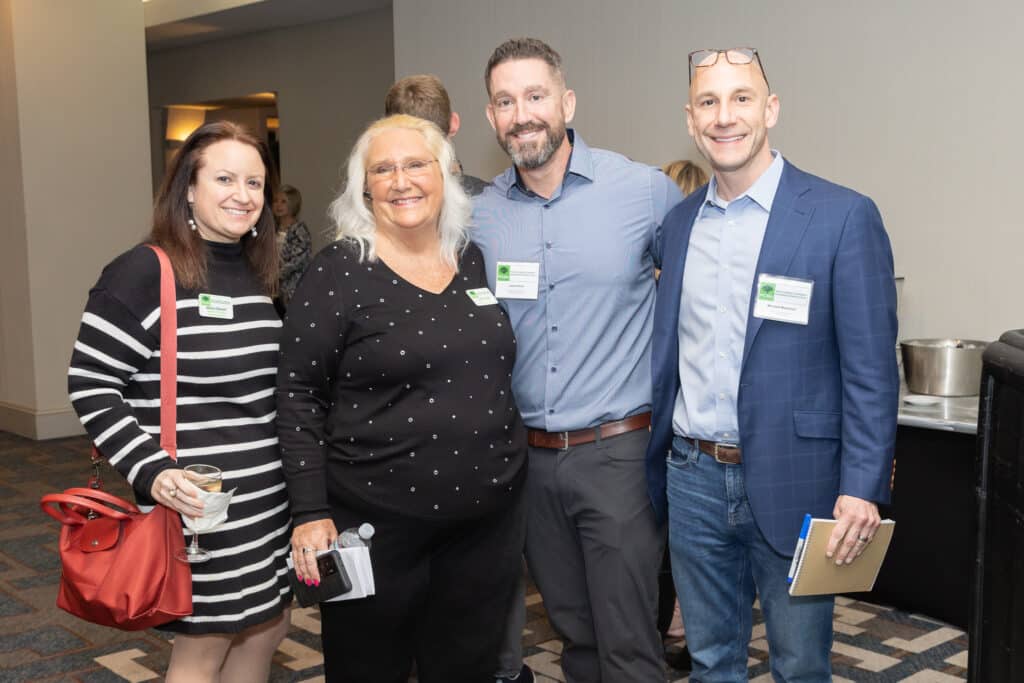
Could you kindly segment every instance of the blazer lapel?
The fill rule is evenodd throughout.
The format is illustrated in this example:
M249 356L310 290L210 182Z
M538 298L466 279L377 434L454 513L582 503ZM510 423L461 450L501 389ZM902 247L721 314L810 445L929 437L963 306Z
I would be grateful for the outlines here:
M753 310L756 299L758 275L762 273L777 275L785 275L812 217L813 208L803 201L803 195L811 188L801 180L803 173L786 162L771 210L753 280L749 299L748 320L741 368L745 364L763 319L753 317Z
M660 368L665 371L662 375L655 370L655 374L664 377L671 377L675 380L666 384L656 383L653 390L657 394L667 390L674 401L678 378L678 318L684 269L692 227L703 201L695 203L694 209L679 217L680 229L664 236L664 247L662 251L662 270L657 289L658 302L656 308L654 344L665 344L655 352L653 357L667 360L671 366ZM702 197L706 190L706 186L697 191Z

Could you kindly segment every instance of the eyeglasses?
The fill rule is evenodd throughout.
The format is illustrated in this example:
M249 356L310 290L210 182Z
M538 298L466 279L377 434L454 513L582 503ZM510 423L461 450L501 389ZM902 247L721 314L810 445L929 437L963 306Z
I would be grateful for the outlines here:
M724 54L728 63L735 65L742 65L749 64L756 60L767 85L768 80L758 52L755 48L743 47L724 49L703 49L692 51L689 55L689 80L691 85L695 69L701 67L710 67L716 64L720 54Z
M367 175L372 182L376 182L390 179L394 177L399 170L409 177L420 177L426 175L430 169L430 165L437 161L434 159L427 160L417 159L413 159L400 164L390 163L383 163L372 166L367 169Z

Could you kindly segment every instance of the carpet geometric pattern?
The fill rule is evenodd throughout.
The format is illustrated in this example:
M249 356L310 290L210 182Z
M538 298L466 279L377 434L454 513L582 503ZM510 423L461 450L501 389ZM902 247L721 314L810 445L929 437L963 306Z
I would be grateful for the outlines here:
M82 437L36 442L0 431L0 682L108 683L160 681L167 666L171 636L155 631L123 632L92 625L70 616L54 606L60 570L56 544L58 524L39 511L38 502L41 495L84 484L89 475L88 442ZM835 681L906 681L939 683L966 680L967 638L963 632L930 619L842 597L837 601L832 659ZM292 628L274 658L271 681L315 683L324 681L319 639L320 623L316 608L292 610ZM561 645L545 616L540 595L531 590L528 596L528 620L523 636L525 658L541 682L564 681L559 664ZM763 623L755 606L755 626L749 649L749 674L752 681L771 681ZM104 487L119 495L128 495L124 482L107 468ZM666 682L688 681L685 672L666 669ZM666 643L669 659L681 643L671 640Z

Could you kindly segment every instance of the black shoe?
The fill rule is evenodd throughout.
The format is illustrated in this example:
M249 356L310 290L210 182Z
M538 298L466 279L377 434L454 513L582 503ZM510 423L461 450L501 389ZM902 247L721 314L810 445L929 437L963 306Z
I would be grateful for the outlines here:
M692 660L687 647L685 645L681 648L672 650L666 652L666 663L674 670L682 673L692 671Z
M495 683L535 683L534 675L531 669L524 663L519 674L515 678L505 677L500 677L495 679Z

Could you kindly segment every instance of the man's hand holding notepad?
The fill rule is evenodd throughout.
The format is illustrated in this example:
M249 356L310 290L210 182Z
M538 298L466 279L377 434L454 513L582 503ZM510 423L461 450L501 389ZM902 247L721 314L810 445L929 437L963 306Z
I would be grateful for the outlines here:
M875 534L856 560L849 564L838 564L826 555L829 540L838 520L813 518L807 515L795 550L789 578L790 583L789 594L795 596L870 591L874 584L892 537L895 524L893 520L882 520Z

